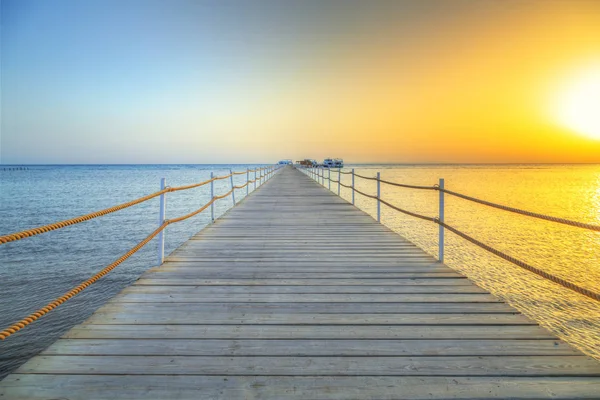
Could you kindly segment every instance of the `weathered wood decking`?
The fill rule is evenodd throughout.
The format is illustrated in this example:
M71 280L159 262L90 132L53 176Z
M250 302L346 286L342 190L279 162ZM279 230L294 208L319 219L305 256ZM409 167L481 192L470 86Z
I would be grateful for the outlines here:
M173 253L161 267L153 268L88 319L0 383L0 399L216 399L338 398L342 399L517 398L600 398L600 363L581 354L527 318L428 255L294 169L287 167L250 197Z

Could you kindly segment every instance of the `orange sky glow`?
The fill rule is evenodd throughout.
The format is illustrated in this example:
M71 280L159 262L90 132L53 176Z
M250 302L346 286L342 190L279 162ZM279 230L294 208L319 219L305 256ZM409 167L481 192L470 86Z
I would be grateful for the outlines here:
M401 2L297 2L292 9L277 2L237 3L232 7L179 10L153 1L135 29L124 16L121 27L112 19L117 43L132 41L124 55L134 52L127 66L106 38L97 47L108 54L86 69L82 52L98 50L89 44L62 56L63 64L30 78L26 76L30 63L23 69L8 64L34 49L35 33L29 33L28 42L21 38L33 25L25 11L14 18L4 41L21 49L13 56L6 44L3 101L2 162L118 162L165 163L256 162L309 158L342 157L348 162L452 163L553 162L600 162L600 108L580 78L589 75L600 76L600 1L584 0L512 1L460 0ZM43 87L61 81L60 88L49 87L42 95L23 91L27 85ZM572 87L584 87L575 103L565 105ZM68 27L67 37L93 35ZM206 13L215 26L195 20ZM134 9L120 11L122 16L140 14ZM94 20L86 20L86 29L93 29ZM581 107L588 110L587 115L579 116ZM94 18L102 13L92 9Z

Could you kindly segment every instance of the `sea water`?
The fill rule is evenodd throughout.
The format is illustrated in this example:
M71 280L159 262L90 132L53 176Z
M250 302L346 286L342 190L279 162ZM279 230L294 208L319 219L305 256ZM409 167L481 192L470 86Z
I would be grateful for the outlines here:
M0 246L0 330L50 302L115 260L158 227L159 199L155 198L142 204L80 224ZM169 186L185 185L209 179L211 173L226 175L230 168L236 171L254 169L255 165L87 165L83 166L27 166L26 170L8 170L9 166L0 166L0 235L6 234L74 217L134 199L158 190L161 178L165 178ZM348 165L344 172L354 168L357 174L374 177L378 171L384 180L417 185L434 185L443 177L448 189L490 201L544 214L600 225L600 165ZM535 266L587 288L600 292L600 233L539 220L491 208L446 195L446 222L481 241ZM445 262L587 354L600 359L600 303L566 289L502 260L447 232ZM18 333L0 342L0 378L52 343L72 326L85 320L91 313L157 263L156 240L148 245L92 286ZM432 255L437 256L438 226L432 223L401 214L382 205L382 222ZM382 183L382 198L399 207L429 216L438 216L439 192L392 187ZM209 187L205 187L167 194L167 219L194 211L210 199ZM167 255L211 221L208 210L188 220L168 227L165 235ZM356 193L356 205L371 215L376 213L376 202ZM376 182L356 178L356 188L367 193L376 194ZM233 205L230 197L216 202L216 217ZM215 195L227 192L231 186L229 179L215 182ZM351 201L351 190L341 187L341 197ZM246 175L237 175L233 184L245 184ZM350 185L352 176L341 174L342 182ZM236 190L237 199L242 199L247 190ZM337 194L337 184L331 183L331 189ZM332 178L337 179L336 170L332 170Z

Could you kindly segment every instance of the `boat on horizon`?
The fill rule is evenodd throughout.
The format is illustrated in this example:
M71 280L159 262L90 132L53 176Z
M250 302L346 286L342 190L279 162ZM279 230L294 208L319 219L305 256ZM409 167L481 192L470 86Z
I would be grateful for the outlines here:
M330 168L343 168L344 164L343 159L337 158L334 159L330 158L326 158L323 163L323 167Z

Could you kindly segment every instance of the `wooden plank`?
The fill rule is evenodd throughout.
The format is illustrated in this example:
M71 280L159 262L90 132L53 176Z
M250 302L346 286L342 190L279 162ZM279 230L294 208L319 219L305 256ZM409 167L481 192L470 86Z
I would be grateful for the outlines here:
M189 375L219 375L294 376L490 376L587 376L600 377L597 361L585 356L565 356L557 357L535 356L481 356L445 357L435 356L407 357L398 356L380 357L365 356L361 357L315 357L225 356L119 356L105 355L101 357L93 356L54 356L40 355L32 359L19 368L18 373L93 374L162 375L166 374Z
M240 356L419 356L489 356L493 355L520 356L532 355L545 356L581 355L565 342L556 340L374 340L367 339L359 340L221 340L209 339L205 340L175 339L168 340L158 339L60 339L41 353L45 355L123 355L138 356L147 355L166 356L170 355L181 356L217 356L221 355Z
M529 339L557 339L542 327L532 325L507 325L502 327L481 325L477 326L407 326L391 325L387 326L321 325L306 326L288 325L146 325L108 325L88 324L84 323L73 328L62 337L72 339L80 338L95 339L128 339L132 338L149 339L167 338L172 339L339 339L418 339L422 340L431 339Z
M298 313L290 314L278 313L274 314L262 313L227 313L217 314L187 307L183 310L177 311L168 311L146 310L118 312L110 311L104 312L100 310L92 315L86 322L92 324L140 324L149 325L172 324L189 324L193 321L205 325L241 325L245 324L278 325L284 324L303 325L462 325L474 326L479 325L536 325L533 321L519 314L376 314L372 315L348 313L344 314L334 314Z
M334 313L393 314L397 313L440 314L448 313L452 314L459 313L482 314L502 313L515 314L516 310L504 303L353 303L349 302L345 303L243 303L229 302L231 303L196 303L194 309L206 312L221 313L241 312L248 313ZM133 312L143 310L167 310L171 312L182 311L182 303L123 303L116 301L110 301L98 310L98 312L108 311L113 312L126 311ZM188 304L184 310L190 309Z
M487 293L467 294L460 293L448 294L431 294L415 293L391 294L387 293L379 294L282 294L278 293L272 294L242 294L238 293L224 294L214 294L207 296L197 293L177 292L176 285L171 293L134 293L122 292L115 296L115 300L123 302L175 302L198 303L255 302L317 302L322 303L345 302L391 302L395 303L416 302L420 303L429 302L502 302L497 298Z
M155 375L151 376L135 375L98 375L16 374L0 382L0 394L4 399L19 400L42 400L63 398L96 400L133 399L161 400L174 398L181 399L213 400L219 398L235 400L318 399L360 400L369 399L421 400L426 399L549 399L597 399L600 391L600 379L585 377L460 377L327 377L285 377L241 376Z
M373 273L367 272L361 273L357 272L345 273L330 273L326 272L320 273L284 272L278 273L264 272L259 269L252 272L248 272L227 270L210 272L205 272L201 274L193 270L157 270L159 269L146 272L143 277L153 277L169 273L169 277L190 278L212 278L223 279L227 278L266 279L312 279L316 278L321 279L403 279L430 278L436 278L440 279L451 278L458 278L462 275L452 272L431 273L425 272L415 272Z
M291 264L275 263L258 267L254 263L212 263L198 264L191 262L180 262L181 265L173 264L164 265L160 267L163 271L180 271L196 272L200 273L205 272L212 273L224 271L256 272L257 267L262 272L284 273L288 272L295 273L311 273L320 274L325 272L330 273L393 273L397 272L408 273L453 273L447 267L429 266L412 266L400 267L392 266L388 267L370 266L313 266L314 264L307 264L298 266Z
M351 294L412 293L442 293L446 294L457 293L468 293L472 294L485 293L484 289L470 285L428 285L416 286L404 285L388 286L366 285L343 286L339 285L319 286L289 285L285 286L279 285L211 285L196 285L192 283L177 285L164 284L165 280L161 280L152 285L137 282L128 288L123 292L132 293L170 293L176 285L176 290L180 292L187 290L198 294L239 293L244 293L249 294L253 293L268 294L274 293L303 294L313 293L320 294L333 294L338 293Z
M354 279L340 278L318 279L274 279L270 278L256 279L223 278L216 279L210 278L210 279L195 277L180 277L176 274L172 275L167 273L161 274L153 274L145 273L136 283L136 285L196 285L231 285L229 286L241 285L245 286L252 285L270 285L285 286L283 285L322 286L342 285L345 286L370 286L377 285L381 287L392 286L429 286L440 285L444 286L453 285L473 286L473 284L464 277L439 279L441 278L421 278L389 279Z

